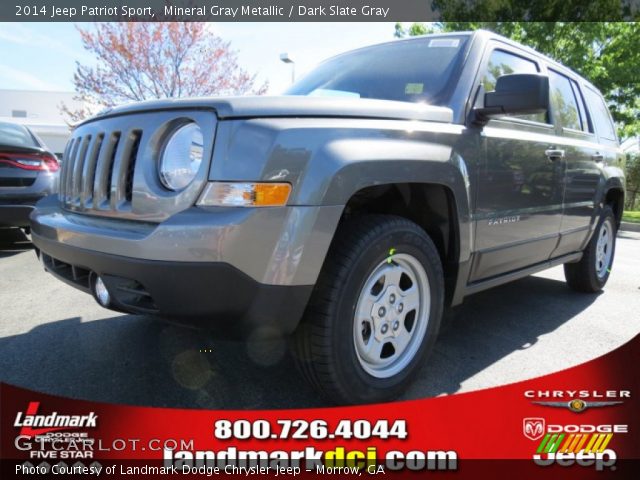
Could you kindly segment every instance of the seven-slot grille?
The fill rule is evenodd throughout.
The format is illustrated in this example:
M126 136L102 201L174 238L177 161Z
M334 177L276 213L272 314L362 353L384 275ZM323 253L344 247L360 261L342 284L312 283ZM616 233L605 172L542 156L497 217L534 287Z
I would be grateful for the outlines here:
M200 194L203 184L207 182L217 121L215 113L209 110L178 110L169 108L101 117L83 123L75 129L65 151L60 179L60 203L65 210L83 215L152 223L159 223L193 206ZM188 123L195 123L202 129L204 141L203 163L190 184L178 191L169 190L161 183L158 170L166 142L179 128Z
M107 211L130 211L133 192L133 180L142 132L139 128L125 132L120 131L91 133L81 136L75 136L68 143L65 151L60 182L60 199L64 205L73 209Z

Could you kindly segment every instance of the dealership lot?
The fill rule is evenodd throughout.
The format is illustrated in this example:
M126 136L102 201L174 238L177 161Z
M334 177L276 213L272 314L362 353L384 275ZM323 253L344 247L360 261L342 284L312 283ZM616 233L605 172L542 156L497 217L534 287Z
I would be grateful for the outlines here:
M284 408L322 406L321 402L293 368L283 342L247 343L215 340L200 331L162 322L146 317L119 314L100 308L92 298L58 281L42 270L26 238L20 231L0 231L0 380L44 392L77 398L139 405L203 408ZM561 267L468 298L463 305L448 313L450 324L441 335L434 354L404 397L409 399L468 391L527 379L578 364L601 355L628 341L640 331L640 233L620 232L613 272L604 293L596 296L574 293L565 286Z

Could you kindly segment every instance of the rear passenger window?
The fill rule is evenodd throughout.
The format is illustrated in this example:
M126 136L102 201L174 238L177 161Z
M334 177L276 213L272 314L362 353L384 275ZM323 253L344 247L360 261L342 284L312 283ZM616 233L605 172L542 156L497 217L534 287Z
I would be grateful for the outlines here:
M589 88L585 88L584 90L591 117L599 136L611 140L616 140L616 136L613 124L607 107L603 99L600 95Z
M509 53L502 50L494 50L491 54L485 74L482 81L485 92L494 91L497 79L503 75L515 73L539 73L538 65L534 62L514 54ZM545 113L538 113L540 114L520 115L515 118L519 118L537 122L546 123L547 119Z
M581 121L578 106L574 92L570 82L570 79L552 70L549 70L550 92L550 102L554 117L561 127L577 130L582 130Z
M593 129L590 129L584 101L578 85L574 80L571 80L571 84L573 88L574 94L578 104L579 112L582 125L582 130L586 132L593 132Z

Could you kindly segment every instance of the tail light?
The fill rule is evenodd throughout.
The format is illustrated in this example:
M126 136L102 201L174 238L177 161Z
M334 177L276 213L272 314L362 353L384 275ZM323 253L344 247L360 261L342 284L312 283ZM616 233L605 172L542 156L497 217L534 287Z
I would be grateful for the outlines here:
M53 156L49 154L28 154L0 153L0 163L7 164L11 166L25 170L36 171L40 171L57 172L60 167L57 159Z

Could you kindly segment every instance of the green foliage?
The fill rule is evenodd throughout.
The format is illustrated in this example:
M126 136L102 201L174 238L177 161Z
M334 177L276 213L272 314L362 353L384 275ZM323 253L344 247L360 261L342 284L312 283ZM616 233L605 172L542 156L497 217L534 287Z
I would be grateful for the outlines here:
M627 155L626 168L626 186L627 190L626 199L626 208L629 210L634 210L640 208L640 199L638 198L640 195L640 154L636 153Z
M481 28L492 31L534 48L577 72L590 81L603 93L618 127L618 133L622 139L640 133L640 84L638 73L640 62L640 24L633 22L441 22L434 24L413 24L407 30L400 24L396 25L396 36L414 35L436 31L467 31ZM517 18L515 9L536 6L536 2L522 2L502 0L488 0L474 3L477 9L482 3L493 7L509 5L508 17ZM595 2L594 7L615 9L619 7L619 2ZM443 18L459 18L463 15L454 10L448 14L443 9ZM445 2L452 10L460 2ZM469 16L465 18L481 18Z
M635 223L640 223L640 211L625 211L623 215L623 221Z
M399 22L395 24L395 29L394 36L397 38L402 38L408 36L415 36L424 35L437 32L441 30L441 23L414 23L410 25L408 29L405 29L402 24Z
M473 19L474 21L528 19L541 22L551 22L557 20L568 20L586 22L608 19L617 21L638 19L637 4L632 0L591 0L587 2L572 0L478 0L432 0L432 8L440 14L440 18L448 20L458 20Z

